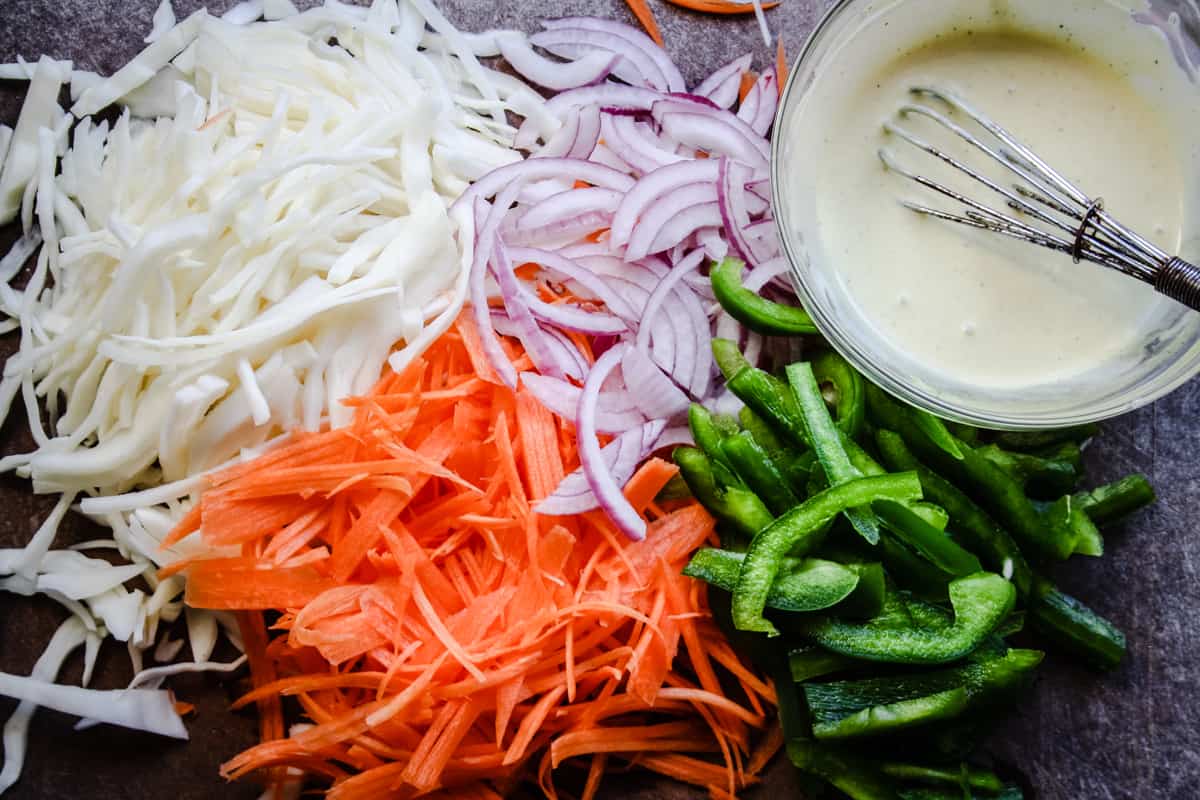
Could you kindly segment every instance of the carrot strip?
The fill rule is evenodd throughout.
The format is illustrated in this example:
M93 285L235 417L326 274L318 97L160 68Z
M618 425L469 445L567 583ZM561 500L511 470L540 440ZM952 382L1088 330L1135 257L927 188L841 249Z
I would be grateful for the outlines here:
M734 2L730 0L666 0L672 4L690 10L705 13L728 15L754 13L754 4L747 2ZM764 2L760 5L764 10L772 8L780 4L777 0L770 2Z
M789 64L786 55L783 37L781 35L778 40L775 59L776 63L776 79L778 94L781 99L782 97L789 72Z
M635 17L653 41L661 47L665 47L665 43L651 9L645 0L626 0L627 4Z
M536 780L548 798L556 797L553 769L567 759L587 759L583 797L594 798L605 770L625 762L672 774L724 798L752 782L779 745L770 740L754 745L774 699L770 686L739 660L712 622L705 590L680 574L694 549L714 540L716 522L694 501L654 502L677 468L658 458L642 464L625 488L626 497L649 519L646 541L630 543L601 512L550 518L534 510L580 462L573 425L554 416L524 389L513 391L495 379L469 318L463 318L401 374L386 374L367 395L347 401L354 420L344 429L294 436L264 455L221 472L171 536L181 538L201 530L209 549L191 552L162 571L188 575L185 601L197 607L238 610L255 685L234 706L257 705L262 719L262 741L223 765L222 774L233 779L264 770L274 791L297 779L292 769L329 783L332 800L429 797L491 800L512 794L521 780ZM282 700L292 696L311 725L284 739ZM519 371L533 368L515 340L503 346ZM593 341L578 334L580 353L591 354ZM277 612L269 632L262 621L265 610ZM746 696L725 694L738 684Z

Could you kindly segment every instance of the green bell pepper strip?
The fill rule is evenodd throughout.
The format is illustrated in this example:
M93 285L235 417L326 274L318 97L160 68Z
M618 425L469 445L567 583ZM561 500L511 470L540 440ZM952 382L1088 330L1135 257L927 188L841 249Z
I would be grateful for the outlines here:
M742 431L724 439L720 444L720 449L737 476L762 499L769 509L776 515L784 513L801 502L789 486L789 482L776 466L768 453L760 447L749 432Z
M924 597L935 599L945 599L948 587L954 576L921 557L901 541L889 530L885 530L879 543L880 557L887 568L888 572L900 587L910 590Z
M704 452L696 448L680 447L673 452L673 458L693 496L713 515L746 537L751 538L774 521L774 516L758 496L747 488L736 485L719 485L714 472L714 464Z
M961 769L955 770L932 766L898 763L883 763L879 766L883 773L891 777L902 780L936 785L945 784L955 787L961 787L965 784L969 788L995 793L1004 791L1006 786L1001 779L992 772L971 768L964 764Z
M845 794L852 800L901 800L889 779L878 770L873 762L839 748L827 745L808 739L790 738L786 746L789 759L798 769L816 775Z
M961 687L934 694L870 707L835 722L813 724L815 738L825 740L853 739L864 736L886 734L957 717L967 710L970 698L967 689Z
M889 469L915 471L921 480L923 491L928 500L937 504L949 513L954 534L970 550L979 555L986 567L1010 577L1022 597L1029 593L1032 582L1032 570L1011 535L956 486L921 463L911 451L901 436L889 430L880 429L876 433L876 443L882 460Z
M1024 800L1024 795L1020 787L1009 785L1004 787L997 793L986 791L982 793L976 793L968 787L965 791L961 788L953 789L943 789L927 787L913 788L903 788L899 790L899 800Z
M1063 429L1028 431L999 432L994 441L1005 449L1025 451L1030 451L1066 442L1082 443L1099 432L1099 426L1094 423L1090 423Z
M881 522L907 546L950 575L960 577L980 572L983 568L978 558L954 542L949 536L931 525L919 515L904 505L882 501L873 507Z
M818 333L817 329L810 316L801 308L776 303L765 299L742 285L743 262L734 258L725 258L710 270L710 278L714 294L724 310L731 316L751 330L764 335L790 336Z
M973 426L948 420L943 421L948 429L958 440L972 446L974 446L979 443L982 431L978 428Z
M789 655L789 664L791 680L796 683L800 683L852 668L863 663L817 646L809 646L795 649Z
M734 342L719 338L712 341L713 356L726 379L727 387L747 406L793 444L807 449L808 444L800 411L791 390L784 382L764 371L754 368L744 357Z
M928 525L941 532L945 532L949 524L949 514L940 506L927 502L916 502L907 504L907 508L922 519Z
M778 471L786 478L790 487L794 490L802 490L807 484L816 457L811 450L797 448L783 443L771 427L748 406L743 406L739 413L739 421L742 427L768 455Z
M732 473L733 465L728 460L721 447L723 441L728 435L718 423L715 417L705 408L699 404L694 403L689 406L688 413L688 424L695 444L714 462L720 464Z
M956 717L968 709L998 703L1012 690L1026 684L1044 657L1040 651L1015 649L957 667L924 673L904 674L855 680L804 684L803 689L812 718L814 735L824 739L840 739L879 734Z
M1056 536L1070 539L1073 543L1073 553L1087 556L1098 557L1104 554L1104 542L1103 537L1096 525L1082 508L1076 503L1072 495L1065 495L1055 502L1047 505L1042 512L1048 526L1056 532Z
M818 384L823 388L827 384L833 387L833 403L837 427L849 438L854 439L861 433L865 417L865 399L863 378L852 366L835 351L829 350L812 359L811 365Z
M1077 505L1085 511L1096 525L1106 525L1116 521L1153 502L1156 498L1155 491L1143 474L1132 474L1112 483L1101 486L1091 490L1077 493L1074 497Z
M865 660L913 664L933 664L949 662L967 655L1001 624L1013 609L1016 597L1015 589L1006 579L991 573L979 573L951 581L948 591L955 618L949 626L896 625L893 621L872 620L864 623L854 623L827 617L815 619L805 624L804 629L811 639L830 650Z
M1042 499L1053 499L1073 491L1079 479L1078 471L1072 462L1066 459L1046 458L1031 454L1004 450L994 444L976 448L975 452L991 462L1017 480L1031 497Z
M735 626L739 629L778 635L776 628L762 616L770 590L785 557L789 555L802 555L818 544L825 524L847 508L864 505L880 499L911 500L920 498L920 485L915 473L899 474L858 479L828 489L808 499L757 533L751 543L739 574L732 601L732 615Z
M811 365L805 361L787 366L788 380L797 402L808 440L822 465L831 487L862 477L863 473L853 465L842 444L842 435L830 416ZM846 517L863 538L871 544L879 542L879 521L870 507L856 507L845 510Z
M1078 657L1089 665L1106 671L1115 668L1123 658L1126 648L1126 641L1122 632L1106 619L1100 616L1075 598L1060 591L1047 580L1038 580L1035 597L1031 599L1028 617L1032 627L1044 636L1049 643Z
M852 595L860 581L859 572L835 562L812 558L799 559L786 559L768 594L767 606L785 611L802 612L824 610L836 605ZM683 571L684 575L699 579L728 591L734 590L745 554L710 548L703 548L695 553Z
M961 458L950 457L921 430L912 423L905 408L879 389L867 384L868 411L880 426L897 432L918 456L964 489L1009 530L1021 546L1043 558L1063 560L1073 554L1075 541L1061 530L1051 529L1037 512L1018 481L973 449L963 444L960 449Z
M832 613L845 617L863 619L875 617L882 608L886 594L887 580L883 565L877 562L866 562L864 563L846 563L845 566L858 574L859 582L853 592L844 600L832 609Z

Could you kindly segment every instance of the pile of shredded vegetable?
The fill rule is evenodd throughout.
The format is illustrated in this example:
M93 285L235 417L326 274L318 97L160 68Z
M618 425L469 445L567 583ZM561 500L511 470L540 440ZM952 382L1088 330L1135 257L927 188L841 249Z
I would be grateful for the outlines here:
M625 486L625 496L649 524L647 539L633 544L600 512L553 519L532 510L579 461L575 432L550 414L528 391L507 388L494 374L468 316L401 374L387 374L368 395L348 401L356 415L349 427L301 437L251 462L221 471L172 540L197 532L213 547L240 547L240 555L175 565L188 573L188 604L240 612L282 609L269 642L259 620L245 640L257 688L239 702L259 701L266 741L229 761L223 771L235 779L255 769L294 767L332 782L329 798L496 797L524 778L536 780L549 798L556 796L551 772L566 761L586 768L585 799L593 796L609 758L638 765L705 787L724 798L751 782L779 745L778 737L754 735L769 724L773 690L744 666L709 616L703 585L680 574L692 550L714 539L714 521L692 500L661 506L654 500L678 468L652 457ZM282 739L282 696L295 697L312 724ZM530 362L510 340L505 352L517 370Z
M380 0L368 8L332 3L299 14L288 2L241 4L220 19L199 11L177 23L168 1L159 8L146 50L108 78L50 59L0 66L0 77L30 81L17 126L0 137L0 223L16 218L24 234L0 263L0 328L20 331L19 350L6 361L0 385L0 420L16 401L25 407L36 449L0 459L0 469L31 478L36 492L61 494L61 501L25 549L0 556L0 590L53 597L82 623L90 667L104 635L128 643L135 673L142 673L144 653L169 662L184 644L159 638L159 626L183 614L183 578L158 579L154 570L190 553L188 542L163 550L159 543L184 514L205 473L295 430L345 425L352 416L338 401L371 388L386 360L399 369L453 322L465 298L467 267L455 235L470 239L470 215L452 216L449 206L476 177L517 159L508 113L537 121L544 101L522 82L478 63L472 38L457 32L428 0ZM112 529L112 537L91 546L116 551L127 563L53 549L58 522L78 499L81 510ZM186 610L193 665L209 666L221 626L239 643L233 617ZM31 705L25 705L5 730L5 764L0 790L17 778ZM122 703L118 695L93 694L92 718L99 719ZM45 684L42 700L68 702L66 688ZM75 101L69 114L58 107L59 90L68 83ZM30 260L33 272L22 290L7 285ZM114 103L120 111L114 122L91 118ZM160 684L164 673L151 670L134 680Z

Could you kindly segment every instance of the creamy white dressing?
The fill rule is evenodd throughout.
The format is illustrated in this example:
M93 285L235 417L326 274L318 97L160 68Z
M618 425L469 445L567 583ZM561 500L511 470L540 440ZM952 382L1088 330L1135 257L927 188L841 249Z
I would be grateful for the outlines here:
M885 146L908 168L950 184L977 199L1001 206L1003 201L881 129L910 98L908 87L922 85L951 90L1012 131L1087 193L1101 197L1116 216L1173 254L1183 246L1197 175L1195 145L1187 127L1196 120L1196 95L1159 39L1117 5L1100 2L937 2L880 3L881 11L827 58L812 87L807 115L822 114L822 125L801 127L791 157L807 153L808 167L784 173L790 193L809 196L787 216L829 277L825 292L848 295L850 307L916 372L1000 393L1059 383L1093 371L1137 361L1150 334L1179 310L1146 286L1108 270L1020 242L917 215L896 202L903 197L958 212L952 203L884 169L876 153ZM914 132L1011 184L1012 178L949 133L918 117L901 121Z

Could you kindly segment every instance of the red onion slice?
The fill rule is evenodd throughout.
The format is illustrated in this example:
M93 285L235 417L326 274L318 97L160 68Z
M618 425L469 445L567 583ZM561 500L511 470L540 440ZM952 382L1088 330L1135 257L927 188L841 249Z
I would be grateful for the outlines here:
M558 158L531 158L498 168L474 183L456 200L454 206L464 203L473 203L476 197L491 197L513 183L554 179L568 181L580 180L595 186L628 192L635 183L635 179L614 169L585 160Z
M538 400L551 411L560 417L573 420L577 413L579 397L582 390L569 382L531 372L521 373L521 381ZM631 402L628 392L605 392L601 397L597 410L597 431L607 434L619 434L645 423L645 417L633 406L622 408L617 406L624 402Z
M726 257L729 251L729 244L721 235L719 228L709 227L698 230L696 234L697 243L705 252L708 258L713 261L718 261ZM699 287L692 283L694 289Z
M721 224L719 204L714 201L691 206L672 219L659 230L650 247L650 252L655 253L661 252L674 246L702 228Z
M539 326L527 302L520 283L498 237L494 237L492 244L492 256L489 262L492 274L496 278L508 317L516 327L517 335L537 370L546 376L559 377L569 373L571 361L562 357L561 349L548 342L546 334ZM493 216L498 212L493 208Z
M681 143L716 154L728 155L754 167L770 159L770 146L766 139L731 112L673 98L654 103L651 110L653 116L662 126L664 133ZM691 136L685 137L673 133L664 121L664 117L677 115L684 118L671 124L678 131L686 132ZM694 118L701 117L703 122Z
M652 57L623 38L607 33L591 31L575 28L562 27L535 33L530 38L530 43L546 50L554 55L568 59L579 59L597 51L616 56L617 60L612 69L614 76L634 86L642 86L661 91L666 90L668 79Z
M765 70L748 93L736 116L759 136L765 137L774 119L778 101L777 78L775 69L772 67Z
M719 177L719 165L715 159L684 160L659 168L641 178L624 196L613 217L611 234L613 243L618 245L629 243L634 227L650 205L666 195L684 187L693 187L696 192L687 194L695 203L716 199L716 192L702 192L705 184L715 184Z
M663 166L687 160L684 156L660 147L657 136L647 124L627 115L611 114L605 113L602 125L602 135L611 147L615 148L626 162L640 172L649 173Z
M742 285L747 289L756 293L778 276L786 274L788 270L788 264L784 257L780 256L764 262L753 269L746 275Z
M647 417L668 419L676 416L687 410L690 400L671 379L638 347L626 347L621 363L622 374L627 387L632 387L631 392L641 412Z
M724 157L719 160L719 172L720 176L717 186L718 201L722 223L727 238L734 253L743 261L753 265L759 263L756 254L742 231L751 222L744 203L744 185L746 176L741 165Z
M690 446L694 445L694 440L689 427L684 425L665 428L655 441L653 446L655 450L659 450L670 447L683 446Z
M666 77L666 85L661 89L670 92L682 92L687 90L682 74L663 49L642 31L628 25L612 21L590 17L574 17L542 21L542 26L548 30L558 30L570 28L601 34L608 34L622 39L638 49L654 61L658 72Z
M717 194L713 183L698 182L681 186L658 198L647 206L633 227L626 245L625 257L633 261L672 247L692 232L702 227L721 225L720 213L716 209ZM713 206L714 212L711 216L700 212L703 218L676 237L663 237L661 233L669 227L675 231L681 218L692 209ZM664 244L664 239L673 239Z
M553 195L532 206L520 219L514 228L518 231L534 230L589 213L599 212L607 216L612 216L616 211L627 195L614 190L594 187L569 190Z
M483 222L475 238L471 272L469 276L469 290L473 314L478 328L485 353L502 382L512 388L517 386L517 373L502 346L493 325L488 305L486 282L487 265L492 247L497 238L497 233L503 214L495 212L497 208L509 209L520 190L520 183L512 183L496 201L495 207L491 207L481 198L475 198L475 220Z
M738 98L742 75L749 70L752 60L752 54L745 54L715 71L693 90L693 94L706 97L721 108L730 108Z
M561 115L572 107L589 106L593 105L605 108L632 109L649 111L654 103L664 99L662 94L650 89L608 82L599 85L570 90L559 94L547 101L545 109L548 113Z
M547 59L536 52L523 34L504 32L496 36L500 53L516 72L533 83L555 91L560 91L593 84L602 80L610 74L619 57L614 54L598 51L588 53L576 61L558 62Z
M576 434L580 452L581 466L588 483L600 506L618 528L633 540L645 539L646 522L624 496L614 475L604 460L596 429L596 414L599 396L604 382L620 362L629 345L620 344L611 348L596 361L588 375L581 394L576 419Z
M577 283L598 300L606 305L610 311L620 317L628 323L635 322L640 316L625 298L611 288L609 284L591 270L558 252L522 247L510 247L508 251L511 259L518 263L536 263L549 270Z
M617 484L623 486L631 478L640 462L656 449L655 443L665 431L665 423L660 420L646 423L623 433L602 449L603 456ZM582 513L598 508L600 504L588 483L582 467L565 477L553 493L534 507L535 512L548 516L558 516Z

